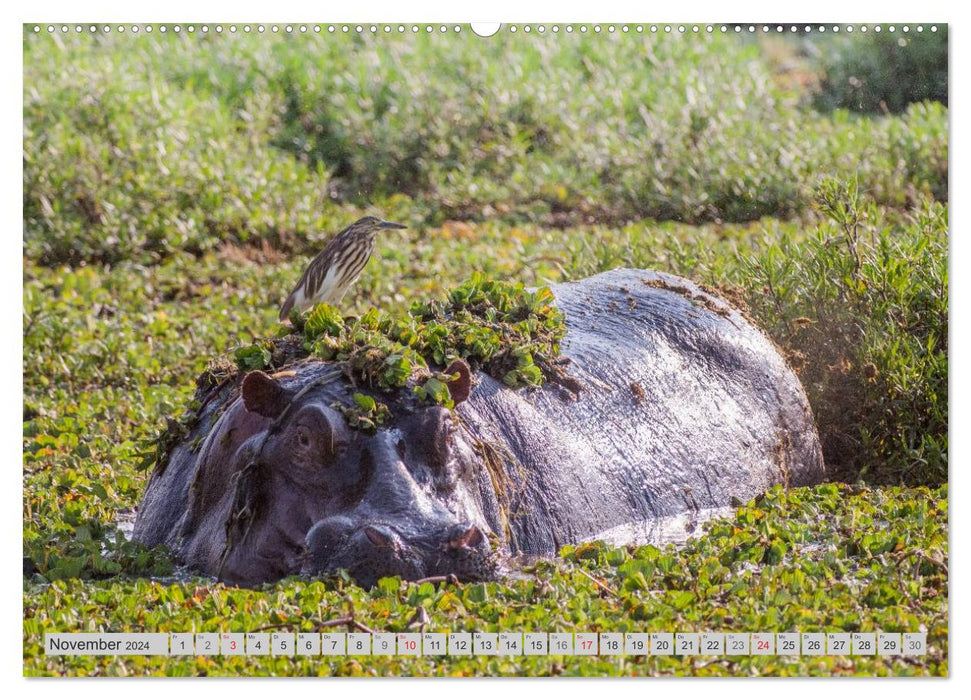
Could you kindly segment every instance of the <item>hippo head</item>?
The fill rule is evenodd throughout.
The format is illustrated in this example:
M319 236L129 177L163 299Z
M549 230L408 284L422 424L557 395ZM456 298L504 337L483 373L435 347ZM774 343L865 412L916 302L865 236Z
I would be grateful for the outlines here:
M227 580L244 583L274 580L290 574L317 575L344 569L363 586L373 585L379 577L397 575L411 580L452 573L462 581L489 578L497 569L477 484L479 458L454 414L447 408L410 402L403 408L396 405L392 423L369 433L351 428L335 404L348 403L343 382L298 382L253 371L243 379L239 399L222 417L203 447L182 536L193 560ZM468 368L463 362L448 369L459 377L449 387L456 404L468 397L471 378Z

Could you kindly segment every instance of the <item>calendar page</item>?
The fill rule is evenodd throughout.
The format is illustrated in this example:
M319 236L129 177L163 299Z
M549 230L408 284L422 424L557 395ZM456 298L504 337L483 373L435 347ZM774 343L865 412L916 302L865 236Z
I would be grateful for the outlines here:
M23 26L23 676L746 676L947 676L949 643L948 389L949 101L947 22L650 22L651 8L631 6L627 21L377 22L297 21L205 22L27 21ZM715 19L759 19L745 11L721 10Z

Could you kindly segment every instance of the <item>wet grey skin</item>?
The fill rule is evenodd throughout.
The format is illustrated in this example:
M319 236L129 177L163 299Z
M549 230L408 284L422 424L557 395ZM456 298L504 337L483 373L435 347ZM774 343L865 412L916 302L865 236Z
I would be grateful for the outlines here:
M332 403L350 403L353 390L326 362L301 360L277 378L254 372L205 396L201 421L150 479L135 526L134 539L149 545L168 544L179 561L200 572L246 586L293 575L320 576L344 569L365 587L390 574L410 579L453 575L464 582L494 578L508 554L546 555L619 526L730 505L735 499L747 500L775 484L806 485L822 481L824 469L813 416L800 383L768 337L723 300L680 278L644 270L617 270L551 288L569 329L562 345L567 371L581 386L548 383L541 389L512 390L480 372L471 380L465 367L453 386L454 410L422 405L406 390L396 397L377 396L392 408L393 421L372 434L350 429Z

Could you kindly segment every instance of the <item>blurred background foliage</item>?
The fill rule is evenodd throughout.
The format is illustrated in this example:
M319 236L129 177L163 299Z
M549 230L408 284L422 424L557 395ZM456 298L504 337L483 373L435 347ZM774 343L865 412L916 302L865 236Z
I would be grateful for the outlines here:
M693 223L788 218L805 211L819 176L854 177L878 204L904 206L923 193L947 201L947 171L946 52L946 33L747 39L729 35L511 34L489 41L467 34L218 35L139 34L29 36L25 44L24 214L27 255L44 263L159 259L179 250L200 253L222 242L266 241L286 252L308 250L320 242L320 233L341 225L346 208L377 206L436 226L450 219L546 224L621 223L649 218ZM882 103L895 115L878 113Z
M822 111L843 108L863 113L902 113L911 103L929 100L948 105L948 27L943 25L926 37L900 31L873 33L864 38L847 35L831 37L820 45L807 43L813 63L820 67L819 87L814 97L814 105Z

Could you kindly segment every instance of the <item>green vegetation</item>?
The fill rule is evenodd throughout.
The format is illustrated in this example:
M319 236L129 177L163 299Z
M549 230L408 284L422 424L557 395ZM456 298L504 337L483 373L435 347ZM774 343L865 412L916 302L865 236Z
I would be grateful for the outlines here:
M948 105L948 27L937 26L937 31L918 36L900 31L875 33L865 36L831 35L820 41L814 41L813 62L818 65L821 73L819 89L814 98L814 104L821 109L845 108L860 112L903 112L910 103L930 100Z
M291 317L294 327L303 332L303 349L310 355L324 360L344 363L349 376L372 388L388 391L404 387L417 370L427 375L430 365L443 366L456 359L463 359L474 369L480 368L513 388L542 385L544 376L556 375L555 360L559 353L559 342L567 332L563 316L552 304L554 295L547 287L527 292L523 284L484 280L480 274L450 291L445 298L425 303L415 302L407 314L393 315L372 308L360 317L345 321L334 307L321 303L305 316L295 311ZM236 350L235 355L241 371L271 365L273 343L259 342ZM289 329L283 327L278 334L285 340ZM437 393L427 388L423 393Z
M478 274L452 290L444 298L424 303L414 302L407 313L394 315L372 308L361 316L345 320L334 307L323 302L305 314L292 310L289 325L278 328L276 339L261 339L236 349L233 354L239 372L269 368L279 371L295 360L310 356L339 364L354 384L391 395L410 384L419 400L451 408L454 404L447 384L459 376L432 370L462 359L472 370L481 369L512 388L542 386L545 377L567 384L570 380L556 363L560 341L567 331L563 316L552 304L555 298L547 286L531 292L522 284L486 280ZM353 405L337 405L354 428L372 430L391 419L390 407L373 397L359 392L353 395ZM181 423L170 423L158 443L167 445L184 434Z
M881 214L854 186L826 180L819 190L818 205L829 220L801 241L787 232L743 263L740 279L745 281L752 313L786 350L810 397L823 441L825 459L831 478L864 478L872 482L939 484L947 481L948 371L948 318L947 219L945 207L929 201L908 212Z
M767 43L726 36L520 35L485 42L469 36L161 36L25 36L24 112L24 539L25 671L30 674L446 673L947 674L947 324L948 306L947 109L938 102L911 103L893 117L813 111L814 92L779 69ZM539 383L559 340L559 324L542 295L522 291L623 266L662 269L715 287L765 328L799 373L813 405L832 477L870 485L775 491L711 526L681 549L571 547L558 560L533 564L521 580L443 588L387 581L368 593L340 579L317 582L289 580L256 592L196 579L173 579L170 556L126 542L116 523L139 503L159 432L184 420L199 376L215 357L229 360L217 372L273 366L279 303L325 238L367 210L409 224L409 230L379 240L374 256L339 310L322 307L299 323L309 352L348 356L365 341L379 346L380 371L362 363L377 387L398 385L404 372L462 355L514 385ZM374 629L401 631L419 605L431 615L429 629L660 630L927 630L932 653L917 660L812 658L666 659L474 659L445 665L430 660L140 659L52 659L38 653L43 630L241 630L267 624L302 631L346 612L348 603ZM383 420L382 402L362 393L349 410L369 428ZM445 403L444 376L431 371L418 387L424 400ZM910 36L905 52L932 51L927 33ZM816 64L786 43L785 55L810 72ZM480 333L490 306L502 331Z
M480 368L513 388L542 385L545 370L548 377L556 372L554 361L559 353L559 340L567 333L562 314L552 305L553 295L547 287L532 292L525 290L523 284L487 281L477 274L469 281L451 290L446 298L426 303L415 302L407 314L391 315L372 308L362 316L347 324L330 305L318 305L305 319L294 314L295 326L303 328L306 349L315 357L345 363L348 373L373 388L391 390L403 387L418 370L428 376L429 365L444 366L456 359L466 360L474 370ZM420 392L427 396L438 393L429 388Z
M942 202L947 196L947 112L935 103L912 104L900 117L862 118L839 110L826 117L800 108L801 94L775 79L757 44L722 35L510 35L488 42L467 34L237 36L191 35L165 34L25 37L24 204L27 255L45 263L159 259L178 250L200 252L229 242L271 245L282 251L304 251L348 219L348 206L379 209L389 218L428 226L451 219L620 224L630 220L747 221L766 216L789 217L806 209L818 176L856 177L879 203L899 205L926 191ZM906 56L940 44L928 33L910 37Z
M140 675L151 672L172 675L467 675L500 674L555 675L947 675L947 489L868 489L829 484L786 492L778 487L737 510L733 518L711 522L685 546L612 548L596 543L565 547L562 558L524 566L525 576L501 582L457 586L409 583L386 577L369 594L337 576L320 582L289 579L259 590L236 589L201 578L172 583L146 580L102 582L58 581L25 597L24 652L28 674ZM316 631L322 623L348 614L375 631L404 632L420 607L429 615L426 631L871 631L926 630L929 650L926 657L689 657L452 657L447 663L433 657L118 657L44 657L41 637L44 630L181 631Z

